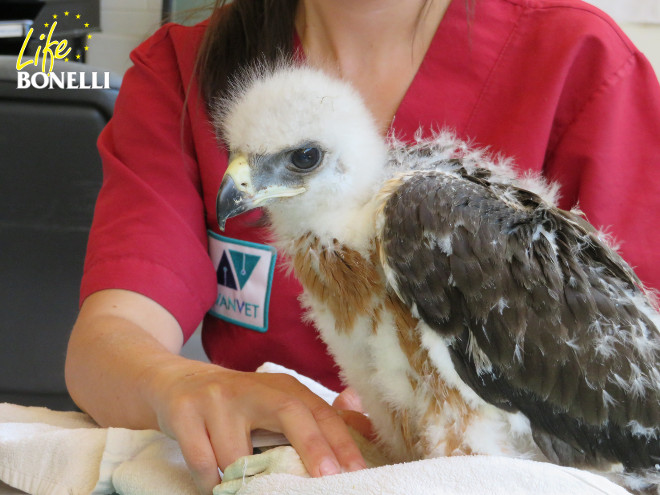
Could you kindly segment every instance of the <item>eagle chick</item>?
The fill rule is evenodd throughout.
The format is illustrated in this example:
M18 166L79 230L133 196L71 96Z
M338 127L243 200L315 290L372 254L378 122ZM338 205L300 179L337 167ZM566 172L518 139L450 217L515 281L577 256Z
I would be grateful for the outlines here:
M218 221L223 228L226 219L256 207L265 207L280 247L285 252L305 290L301 301L341 369L343 379L359 392L385 451L394 462L449 455L484 454L524 457L608 473L633 489L654 489L660 460L660 318L656 306L633 271L599 233L578 214L556 208L557 187L537 176L520 174L509 160L493 158L444 131L408 144L382 138L362 100L349 85L310 68L284 64L263 74L264 66L234 85L232 95L218 103L213 122L230 151L230 162L218 196Z

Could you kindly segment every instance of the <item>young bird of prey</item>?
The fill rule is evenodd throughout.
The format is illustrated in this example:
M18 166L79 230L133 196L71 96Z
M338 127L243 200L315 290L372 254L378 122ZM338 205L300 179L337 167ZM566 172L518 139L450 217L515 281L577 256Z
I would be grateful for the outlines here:
M302 303L340 367L343 379L358 391L386 453L395 462L450 455L489 454L537 459L604 472L619 471L634 489L657 483L660 453L660 315L631 268L582 217L555 207L556 188L539 177L518 175L510 162L493 158L442 132L409 146L381 136L362 100L350 86L307 67L283 66L235 84L231 97L219 102L213 121L230 151L230 162L218 196L218 223L255 207L265 207L280 249L287 255L304 289Z

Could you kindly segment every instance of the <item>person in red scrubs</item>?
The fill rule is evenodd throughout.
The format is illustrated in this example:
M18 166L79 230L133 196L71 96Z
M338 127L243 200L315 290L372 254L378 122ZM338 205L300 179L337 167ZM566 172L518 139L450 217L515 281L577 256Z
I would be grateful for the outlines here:
M580 207L593 225L604 228L621 242L621 253L648 286L660 288L660 229L654 228L660 207L660 85L647 60L604 13L578 0L481 0L473 5L462 0L282 0L278 2L238 0L227 6L218 5L211 19L191 28L168 23L132 53L133 67L126 73L112 119L98 141L106 175L96 208L81 291L81 311L70 340L65 376L73 399L101 425L159 429L177 440L202 494L219 482L218 470L250 452L249 432L257 427L283 432L299 452L309 472L316 476L365 467L339 413L288 376L252 373L263 361L275 361L341 391L338 371L312 327L302 320L298 299L300 284L281 267L286 263L269 245L269 235L256 212L233 219L220 236L214 202L228 158L209 121L208 106L236 68L277 47L354 84L386 135L412 142L416 130L452 129L462 138L514 159L520 171L537 171L561 185L561 208ZM212 364L189 360L177 355L183 344L201 323L204 347ZM359 399L346 392L337 407L359 409Z

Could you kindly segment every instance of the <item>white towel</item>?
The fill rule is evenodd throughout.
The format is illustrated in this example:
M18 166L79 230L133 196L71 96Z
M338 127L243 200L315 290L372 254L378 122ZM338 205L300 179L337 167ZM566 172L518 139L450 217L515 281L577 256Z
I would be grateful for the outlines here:
M188 471L177 443L159 432L151 430L137 431L120 428L101 428L86 414L74 412L61 412L38 407L27 407L5 403L0 405L0 489L3 483L27 493L38 495L98 495L116 492L125 495L175 494L182 495L196 495L198 492ZM273 363L265 363L258 371L292 374L322 397L331 402L337 394L308 378ZM260 431L253 434L253 446L272 445L287 443L283 435Z
M9 485L29 493L58 494L89 494L93 492L99 477L98 469L100 465L107 434L107 430L98 428L86 415L75 413L54 412L44 408L30 408L8 404L0 404L0 480Z
M78 495L118 493L125 495L193 495L198 493L176 442L155 430L136 431L118 428L100 428L85 414L6 404L0 404L0 489L3 483L28 493L38 495ZM371 469L311 480L280 473L258 477L241 488L239 495L353 494L357 495L384 494L469 494L506 495L517 494L548 495L557 493L586 495L595 494L621 495L627 492L604 478L574 469L514 459L475 456L443 458ZM336 394L307 378L279 366L268 363L259 370L266 372L286 372L296 376L307 386L331 403Z
M339 394L332 390L327 388L321 384L310 378L300 374L295 371L271 362L266 362L257 369L256 372L280 373L288 374L294 377L313 392L317 395L324 399L327 403L332 404Z
M112 476L112 482L117 493L125 495L200 495L188 470L177 443L161 434L157 439L150 443L134 457L118 466Z
M273 474L255 478L238 491L238 495L321 495L331 494L354 495L576 495L626 495L627 491L604 478L584 471L531 461L499 457L472 456L431 459L404 464L386 466L321 478L303 478L285 474Z
M42 495L96 495L113 493L117 489L115 482L130 484L135 477L146 488L159 487L161 493L168 493L168 486L160 481L175 474L185 480L191 490L178 493L197 493L188 471L176 468L183 465L183 459L176 443L159 432L151 430L137 431L119 428L101 428L88 416L82 413L54 411L37 407L27 407L11 404L0 404L0 481L29 494ZM131 463L139 461L146 451L152 458L153 469L140 476L130 469ZM126 494L159 493L136 490L121 492ZM170 455L172 451L178 453L178 460Z

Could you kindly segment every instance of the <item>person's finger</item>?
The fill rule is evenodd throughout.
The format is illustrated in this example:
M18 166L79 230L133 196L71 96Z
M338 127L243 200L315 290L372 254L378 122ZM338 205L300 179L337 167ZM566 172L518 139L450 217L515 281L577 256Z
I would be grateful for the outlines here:
M360 451L343 420L339 415L337 410L329 406L322 400L319 407L311 410L324 435L329 441L331 447L344 471L354 471L366 468L366 464Z
M351 410L339 410L338 413L347 425L371 442L375 442L377 440L377 436L371 420L363 414L359 412Z
M315 477L342 473L342 467L336 454L330 444L329 439L324 433L310 409L301 401L292 399L278 411L278 418L281 424L282 431L287 437L300 456L310 475Z
M366 464L359 450L342 419L338 415L337 411L308 390L308 394L300 395L301 399L287 399L277 413L281 426L281 430L287 437L293 446L298 452L311 476L320 476L334 474L344 471L353 471L365 468Z
M339 394L333 402L333 407L340 410L349 410L356 411L362 413L364 412L361 399L355 390L351 387L347 387Z
M355 471L366 467L365 461L359 449L351 435L346 425L335 408L330 406L322 399L301 384L306 393L302 396L306 405L310 410L323 436L328 442L340 466L343 471ZM361 401L352 388L347 391L343 396L348 403L361 407Z
M217 485L220 481L216 457L203 420L201 416L188 416L184 422L176 423L176 429L172 432L174 437L178 441L181 451L195 483L202 494L208 494L212 492L213 487Z
M282 394L274 394L267 402L272 409L268 414L260 413L261 418L277 418L279 425L258 425L263 428L280 431L285 434L302 459L311 476L316 476L346 471L353 471L364 468L366 464L346 425L340 417L335 409L294 378L288 375L273 374L267 377L271 389L283 392Z
M250 434L250 429L241 416L233 415L222 417L218 415L212 415L207 421L207 429L211 442L217 463L222 471L240 457L247 456L252 454L252 448Z

